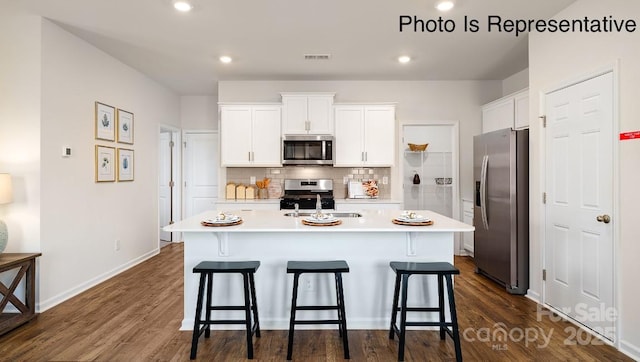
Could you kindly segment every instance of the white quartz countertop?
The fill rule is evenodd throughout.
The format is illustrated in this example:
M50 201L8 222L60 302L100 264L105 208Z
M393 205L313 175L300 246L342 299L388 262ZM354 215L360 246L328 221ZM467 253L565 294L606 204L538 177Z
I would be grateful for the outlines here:
M252 232L320 232L324 233L347 232L417 232L424 233L447 232L470 232L474 230L472 226L428 210L416 210L417 214L427 217L434 221L433 225L427 226L409 226L392 224L392 219L400 215L402 211L398 210L366 210L358 211L363 217L349 218L338 218L343 222L339 225L333 226L309 226L302 223L303 217L292 217L283 215L294 210L255 210L251 211L235 211L234 214L240 216L243 221L241 225L230 226L207 227L200 225L201 221L208 219L214 219L219 211L208 211L165 227L162 229L169 232L227 232L231 233ZM312 212L314 210L304 210Z

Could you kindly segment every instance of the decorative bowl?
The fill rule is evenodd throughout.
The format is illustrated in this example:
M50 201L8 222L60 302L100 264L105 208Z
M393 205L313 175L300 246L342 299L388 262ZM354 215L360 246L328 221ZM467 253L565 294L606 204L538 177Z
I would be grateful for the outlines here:
M426 144L418 144L408 143L408 144L410 151L425 151L428 145L428 143Z

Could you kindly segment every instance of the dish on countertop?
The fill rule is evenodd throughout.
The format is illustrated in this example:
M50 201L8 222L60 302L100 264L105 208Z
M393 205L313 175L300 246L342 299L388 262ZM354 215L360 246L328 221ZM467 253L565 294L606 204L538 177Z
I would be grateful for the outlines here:
M416 214L415 212L411 211L405 211L400 215L394 219L399 221L406 222L427 222L431 220L429 218L422 215Z
M215 218L211 218L203 220L203 222L212 224L216 224L233 223L241 220L241 217L237 215L232 214L220 213Z
M322 213L318 214L314 213L309 216L306 217L302 220L304 220L311 223L332 223L337 221L338 219L331 214L326 214Z

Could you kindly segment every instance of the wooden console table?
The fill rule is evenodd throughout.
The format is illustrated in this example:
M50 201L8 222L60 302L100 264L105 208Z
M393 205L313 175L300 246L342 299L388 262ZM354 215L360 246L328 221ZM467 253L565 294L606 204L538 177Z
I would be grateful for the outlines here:
M19 269L13 280L8 287L0 281L0 313L0 335L1 335L33 319L36 315L35 310L35 283L36 265L35 260L42 253L2 253L0 256L0 273L15 269ZM17 298L14 293L20 282L26 275L26 280L24 302ZM20 312L18 313L5 313L4 311L9 302Z

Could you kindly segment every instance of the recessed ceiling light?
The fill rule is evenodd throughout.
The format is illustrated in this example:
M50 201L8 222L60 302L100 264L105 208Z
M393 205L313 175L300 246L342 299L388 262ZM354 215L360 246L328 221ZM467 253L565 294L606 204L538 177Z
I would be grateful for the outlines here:
M447 11L451 10L454 6L454 2L452 1L439 1L441 2L437 3L436 8L441 11Z
M184 0L178 0L173 3L175 9L182 12L187 12L193 9L193 8L192 4L188 1Z
M404 64L410 62L411 60L412 59L408 56L400 56L398 59L399 62Z
M232 62L232 58L229 56L222 56L218 59L223 63L226 63L224 64L230 63Z

